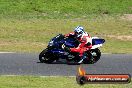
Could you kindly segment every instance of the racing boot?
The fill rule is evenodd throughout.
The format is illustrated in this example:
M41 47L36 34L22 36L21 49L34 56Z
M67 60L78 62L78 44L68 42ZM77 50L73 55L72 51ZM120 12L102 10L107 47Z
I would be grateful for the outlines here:
M82 56L80 56L80 61L78 61L79 64L83 63L84 59L88 58L84 55Z

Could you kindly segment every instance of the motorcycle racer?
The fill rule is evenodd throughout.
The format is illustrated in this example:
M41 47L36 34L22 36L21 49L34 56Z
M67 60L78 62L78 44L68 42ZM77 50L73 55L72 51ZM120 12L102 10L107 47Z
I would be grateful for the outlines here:
M78 63L82 63L82 62L84 58L83 59L84 52L91 49L92 47L92 40L90 36L87 32L85 32L83 27L81 26L77 26L74 30L74 32L70 32L70 33L65 35L65 37L69 37L73 36L77 38L76 39L81 43L77 46L79 47L71 48L69 48L64 45L62 45L62 48L67 51L70 52L75 52L79 53L79 59L80 59Z

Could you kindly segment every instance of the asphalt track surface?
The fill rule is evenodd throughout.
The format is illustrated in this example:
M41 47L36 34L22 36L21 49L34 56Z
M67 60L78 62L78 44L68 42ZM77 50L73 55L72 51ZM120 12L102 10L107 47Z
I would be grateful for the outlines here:
M50 64L40 63L38 59L38 54L34 54L18 53L0 53L0 75L29 75L46 76L75 76L77 72L79 65L67 65L65 62L65 61L56 62L52 64ZM103 54L98 62L94 64L82 64L82 66L86 71L87 73L92 74L124 74L128 74L132 75L132 54Z

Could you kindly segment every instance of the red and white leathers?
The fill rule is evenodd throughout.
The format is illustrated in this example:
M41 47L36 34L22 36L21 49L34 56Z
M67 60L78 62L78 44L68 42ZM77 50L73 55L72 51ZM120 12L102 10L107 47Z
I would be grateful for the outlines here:
M82 36L79 38L77 39L80 41L80 45L79 43L78 47L74 48L70 48L70 51L73 52L78 52L80 57L82 57L85 51L86 51L92 48L92 44L92 40L90 36L90 35L85 32L84 32ZM76 33L72 32L71 33L64 35L67 37L71 35L74 35ZM91 44L91 45L88 46L87 43L90 42Z

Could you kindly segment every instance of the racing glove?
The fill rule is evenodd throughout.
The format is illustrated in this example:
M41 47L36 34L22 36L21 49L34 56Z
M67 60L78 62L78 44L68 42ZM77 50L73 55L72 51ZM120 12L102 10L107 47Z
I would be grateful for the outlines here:
M88 41L87 46L90 46L92 44L89 42Z
M70 52L70 48L66 47L63 43L62 48L63 49L68 52Z

